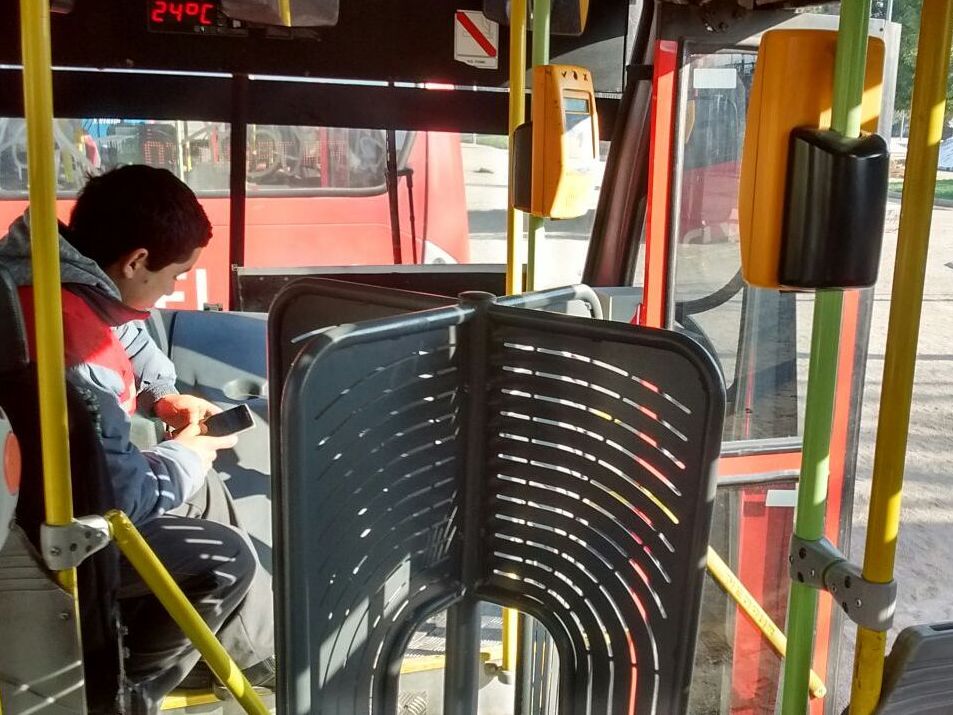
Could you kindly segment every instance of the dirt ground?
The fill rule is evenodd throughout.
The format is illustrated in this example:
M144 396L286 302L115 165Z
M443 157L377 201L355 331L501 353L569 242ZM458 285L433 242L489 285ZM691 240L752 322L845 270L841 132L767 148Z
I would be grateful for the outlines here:
M889 643L900 629L912 624L953 621L953 493L953 339L950 331L953 324L953 208L937 207L934 212L926 279L905 474L901 529L898 542L896 579L900 590L895 625ZM862 560L866 530L874 447L880 403L896 237L896 227L886 235L881 272L875 294L859 451L851 553L854 561ZM856 629L846 626L842 675L836 691L839 702L846 702L849 691L850 654Z

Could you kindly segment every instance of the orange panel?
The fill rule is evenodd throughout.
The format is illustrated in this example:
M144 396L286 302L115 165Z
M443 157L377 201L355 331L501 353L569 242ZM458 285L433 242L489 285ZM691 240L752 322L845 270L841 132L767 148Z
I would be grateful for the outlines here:
M748 283L762 288L779 288L778 273L790 134L794 128L803 126L829 128L831 123L834 62L837 32L822 30L776 30L764 34L759 50L748 111L739 190L739 226L741 242L743 276ZM862 123L865 131L876 131L880 113L884 55L884 42L871 37L868 48L866 80L862 109Z
M675 81L677 70L678 42L663 40L656 43L651 111L652 120L650 134L650 171L647 201L644 294L643 302L634 322L651 327L665 327L669 286L667 286L670 183L675 101Z

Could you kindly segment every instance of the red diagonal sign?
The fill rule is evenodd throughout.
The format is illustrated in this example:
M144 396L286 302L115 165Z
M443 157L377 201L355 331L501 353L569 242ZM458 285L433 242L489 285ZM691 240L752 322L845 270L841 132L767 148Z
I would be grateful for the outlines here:
M457 11L456 15L456 19L460 24L472 37L486 53L491 58L497 57L497 50L490 41L464 11Z

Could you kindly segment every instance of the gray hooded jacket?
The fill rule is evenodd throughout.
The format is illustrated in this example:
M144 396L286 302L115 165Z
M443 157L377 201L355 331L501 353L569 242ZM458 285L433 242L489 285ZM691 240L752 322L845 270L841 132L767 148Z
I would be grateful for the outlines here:
M194 451L174 441L163 442L150 451L140 451L130 441L131 421L121 402L126 387L120 373L104 365L85 362L67 367L67 380L95 396L101 413L101 436L118 506L135 522L142 523L179 505L200 487L205 477L201 459ZM131 320L112 328L132 364L139 408L151 411L153 403L162 396L176 392L174 366L153 341L141 320ZM94 261L82 255L61 235L59 239L62 283L89 302L128 313L130 309L122 304L117 287ZM0 240L0 263L19 286L32 285L31 247L28 212L10 226L8 234Z

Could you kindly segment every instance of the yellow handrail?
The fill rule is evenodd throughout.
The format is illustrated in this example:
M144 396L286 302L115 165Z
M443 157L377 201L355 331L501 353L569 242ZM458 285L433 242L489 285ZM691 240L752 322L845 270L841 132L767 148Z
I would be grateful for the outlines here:
M111 535L119 549L200 653L216 676L228 689L247 712L256 715L269 715L267 709L247 679L216 638L214 634L186 597L128 517L120 511L113 510L104 515L111 527Z
M909 142L901 207L885 357L883 384L878 423L863 571L864 579L877 583L888 583L893 580L902 488L925 273L946 97L947 76L953 35L953 0L923 0L912 104ZM854 665L850 713L864 715L873 712L880 698L887 633L858 628Z
M507 253L505 289L507 295L523 293L523 264L520 254L520 242L523 236L523 215L515 206L515 185L516 171L514 138L516 129L525 121L525 105L527 41L526 35L528 21L527 0L512 0L510 12L509 109L509 132L507 224ZM517 615L514 610L503 608L503 654L501 667L506 672L516 667Z
M507 248L506 293L510 295L521 293L523 289L522 261L519 253L523 230L523 215L515 207L515 182L514 135L516 128L525 121L525 80L527 43L526 39L527 21L527 0L512 0L510 18L509 115L509 188L507 208Z
M709 545L707 555L707 569L715 580L761 632L782 659L786 656L787 640L783 632L714 549ZM826 686L816 672L811 669L809 684L810 694L817 699L826 696Z
M515 670L518 658L518 611L510 608L503 608L502 637L502 647L501 668L503 671L510 672Z
M280 13L282 22L286 27L292 27L291 0L278 0Z
M51 525L68 525L73 517L70 473L61 294L58 229L56 213L56 178L53 153L54 146L49 3L38 0L21 0L20 7L24 97L28 147L30 222L35 313L36 354L39 390L39 402L46 522ZM76 598L75 568L58 573L60 584Z
M540 65L548 64L550 60L550 38L552 7L552 0L534 0L532 11L533 23L532 64L534 68ZM541 217L530 215L528 220L527 239L527 263L525 289L530 291L537 290L537 251L545 239L545 220ZM533 157L533 163L542 161L542 157ZM533 92L538 91L534 86Z

